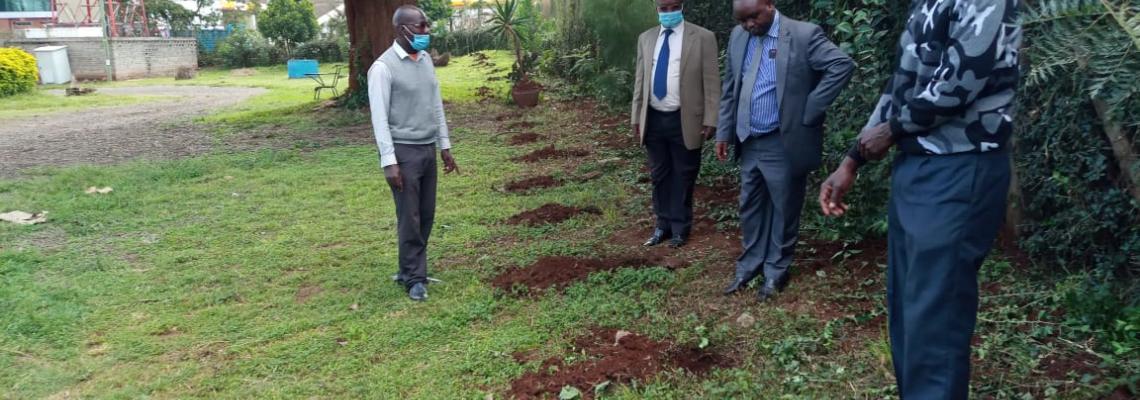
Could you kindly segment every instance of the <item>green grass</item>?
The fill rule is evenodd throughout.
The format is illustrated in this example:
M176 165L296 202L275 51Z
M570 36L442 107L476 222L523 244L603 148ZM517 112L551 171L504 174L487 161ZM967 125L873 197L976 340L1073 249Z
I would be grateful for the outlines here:
M519 365L510 354L535 350L543 357L577 358L569 343L592 326L628 329L691 347L707 339L713 348L737 357L737 365L699 378L675 370L638 384L614 387L607 398L882 398L894 395L885 335L866 322L882 313L882 271L838 258L820 274L799 275L792 289L803 301L782 306L758 307L747 296L726 299L716 293L730 272L732 254L704 253L692 266L673 271L662 268L625 269L595 274L563 291L530 298L505 296L490 287L489 280L504 269L527 265L540 256L625 254L630 251L607 238L647 217L647 192L636 167L644 161L638 148L608 150L596 144L612 133L572 107L539 107L523 117L560 146L596 149L586 158L523 166L510 160L532 148L506 147L496 115L514 110L496 102L473 103L474 74L462 59L439 71L463 175L442 177L436 226L429 253L431 274L445 283L432 286L428 303L414 303L388 278L396 269L395 213L372 146L342 146L311 152L270 150L108 166L49 169L23 180L0 180L0 210L50 211L48 223L31 227L0 224L0 391L4 398L400 398L437 399L503 397L514 377L539 368L540 360ZM1034 372L1045 357L1071 357L1085 351L1050 339L1055 335L1078 343L1081 336L1058 325L1027 322L1030 313L1055 311L1056 300L1027 298L1044 284L1014 273L1000 261L988 264L981 279L1003 285L1001 293L984 295L979 349L984 350L974 394L1008 399L1057 389L1057 398L1091 398L1107 393L1116 383L1104 377L1127 376L1118 364L1108 364L1098 380L1076 376L1060 381L1047 380ZM510 215L551 202L602 208L602 217L578 218L556 226L516 227L499 223ZM544 173L565 176L581 171L604 171L604 177L522 196L495 190L514 178ZM279 121L304 100L259 103L256 99L242 106L265 113L267 120L249 112L235 119L254 128L267 121ZM239 80L211 71L199 79L227 85L255 84L263 76ZM82 193L88 186L112 186L115 192L98 197ZM879 271L863 282L848 282L859 267ZM833 257L803 245L800 257ZM736 323L742 311L757 319L750 327ZM327 112L308 112L304 118L326 118ZM843 316L820 318L821 309Z
M505 96L509 87L509 83L505 78L514 62L514 55L508 51L487 51L488 60L494 67L490 69L475 65L476 61L472 56L454 58L448 66L437 69L437 75L441 85L442 96L449 101L458 102L472 101L478 99L478 89L485 86L491 89L491 93L497 96ZM494 81L488 82L488 78L502 78Z
M1 388L24 397L43 397L68 388L88 396L235 396L339 396L454 397L485 383L500 384L520 369L506 355L518 347L534 347L589 314L564 312L568 304L643 307L616 296L584 296L575 301L553 298L536 310L526 301L496 298L483 279L484 273L515 265L515 260L469 264L484 252L469 245L494 237L497 221L523 209L562 197L557 192L535 198L507 198L487 189L503 178L486 167L506 164L510 151L486 138L459 130L456 155L470 171L485 171L444 178L433 248L435 276L448 283L433 287L432 302L414 305L386 277L395 269L394 212L371 148L343 148L304 155L268 151L227 157L63 170L49 178L0 184L0 204L17 209L51 209L52 223L32 228L0 226L0 264L3 338L0 342ZM584 186L580 202L611 204L621 189L615 182L599 182ZM97 197L81 194L81 187L95 184L115 187L113 195ZM65 242L58 252L42 249L35 238L54 235ZM307 302L294 300L304 287L321 288ZM474 378L486 371L496 371L497 379ZM526 322L550 312L539 325Z
M0 98L0 121L21 118L32 118L70 110L128 105L146 102L171 100L169 96L140 96L110 95L95 93L82 96L66 96L49 94L42 89L38 89L32 92Z

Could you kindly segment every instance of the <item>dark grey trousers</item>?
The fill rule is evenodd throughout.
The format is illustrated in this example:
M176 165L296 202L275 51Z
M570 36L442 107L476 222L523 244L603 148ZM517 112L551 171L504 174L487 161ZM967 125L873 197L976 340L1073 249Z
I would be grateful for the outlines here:
M1004 219L1011 176L1010 155L1006 152L984 154L926 155L899 154L894 164L889 212L887 297L891 351L900 396L904 399L967 399L970 375L970 346L976 323L979 300L978 271L992 246Z
M740 217L744 252L737 260L736 277L747 282L757 277L762 269L765 279L783 279L793 259L793 253L798 237L799 225L806 189L806 176L793 176L790 172L790 163L779 132L759 137L752 137L741 144L741 176Z
M645 143L653 186L652 198L657 228L676 235L688 236L693 222L693 193L701 162L701 150L690 150L685 146L682 131L680 112L663 113L650 108L647 114L645 130Z
M394 144L395 152L403 181L403 191L398 191L390 187L396 206L398 238L399 269L397 279L409 287L417 283L425 283L427 279L427 247L434 221L438 172L437 173L436 144L416 145Z

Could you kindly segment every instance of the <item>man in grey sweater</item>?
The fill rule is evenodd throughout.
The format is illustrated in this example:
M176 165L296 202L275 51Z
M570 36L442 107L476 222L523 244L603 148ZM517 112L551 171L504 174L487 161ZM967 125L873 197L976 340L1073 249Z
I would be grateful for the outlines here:
M422 10L413 6L402 6L394 13L393 22L397 38L394 44L374 62L368 73L368 89L372 122L379 151L380 163L392 192L396 207L399 249L399 271L395 280L404 286L413 301L424 301L427 297L427 246L434 220L437 180L436 148L440 149L445 173L458 172L458 167L450 152L451 146L438 83L431 57L425 52L430 42L430 23Z

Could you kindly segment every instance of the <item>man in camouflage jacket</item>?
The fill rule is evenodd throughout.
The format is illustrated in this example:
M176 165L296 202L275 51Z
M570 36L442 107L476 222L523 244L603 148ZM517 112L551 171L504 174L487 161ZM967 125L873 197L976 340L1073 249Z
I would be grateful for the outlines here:
M970 345L977 318L978 298L977 273L993 243L1004 217L1011 167L1007 148L1013 127L1021 31L1017 18L1018 0L912 0L910 17L899 43L897 68L869 121L840 167L822 184L819 202L825 215L840 216L848 210L842 199L854 182L856 170L865 162L883 159L892 146L900 149L893 166L889 211L887 300L892 357L900 395L904 399L966 399L969 393Z

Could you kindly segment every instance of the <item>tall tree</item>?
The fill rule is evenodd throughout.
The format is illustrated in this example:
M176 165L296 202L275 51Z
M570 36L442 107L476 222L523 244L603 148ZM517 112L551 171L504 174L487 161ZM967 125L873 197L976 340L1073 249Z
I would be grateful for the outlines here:
M430 21L435 22L451 18L455 11L451 8L449 0L418 0L418 6L424 10Z
M313 4L310 0L271 0L264 11L260 15L258 23L258 30L265 36L285 48L286 54L291 56L292 48L296 45L313 39L318 34L318 25Z
M351 46L350 53L350 84L349 93L354 93L358 90L366 72L374 60L391 46L396 37L392 22L392 17L396 9L403 5L416 5L418 0L345 0L345 11L347 19Z

